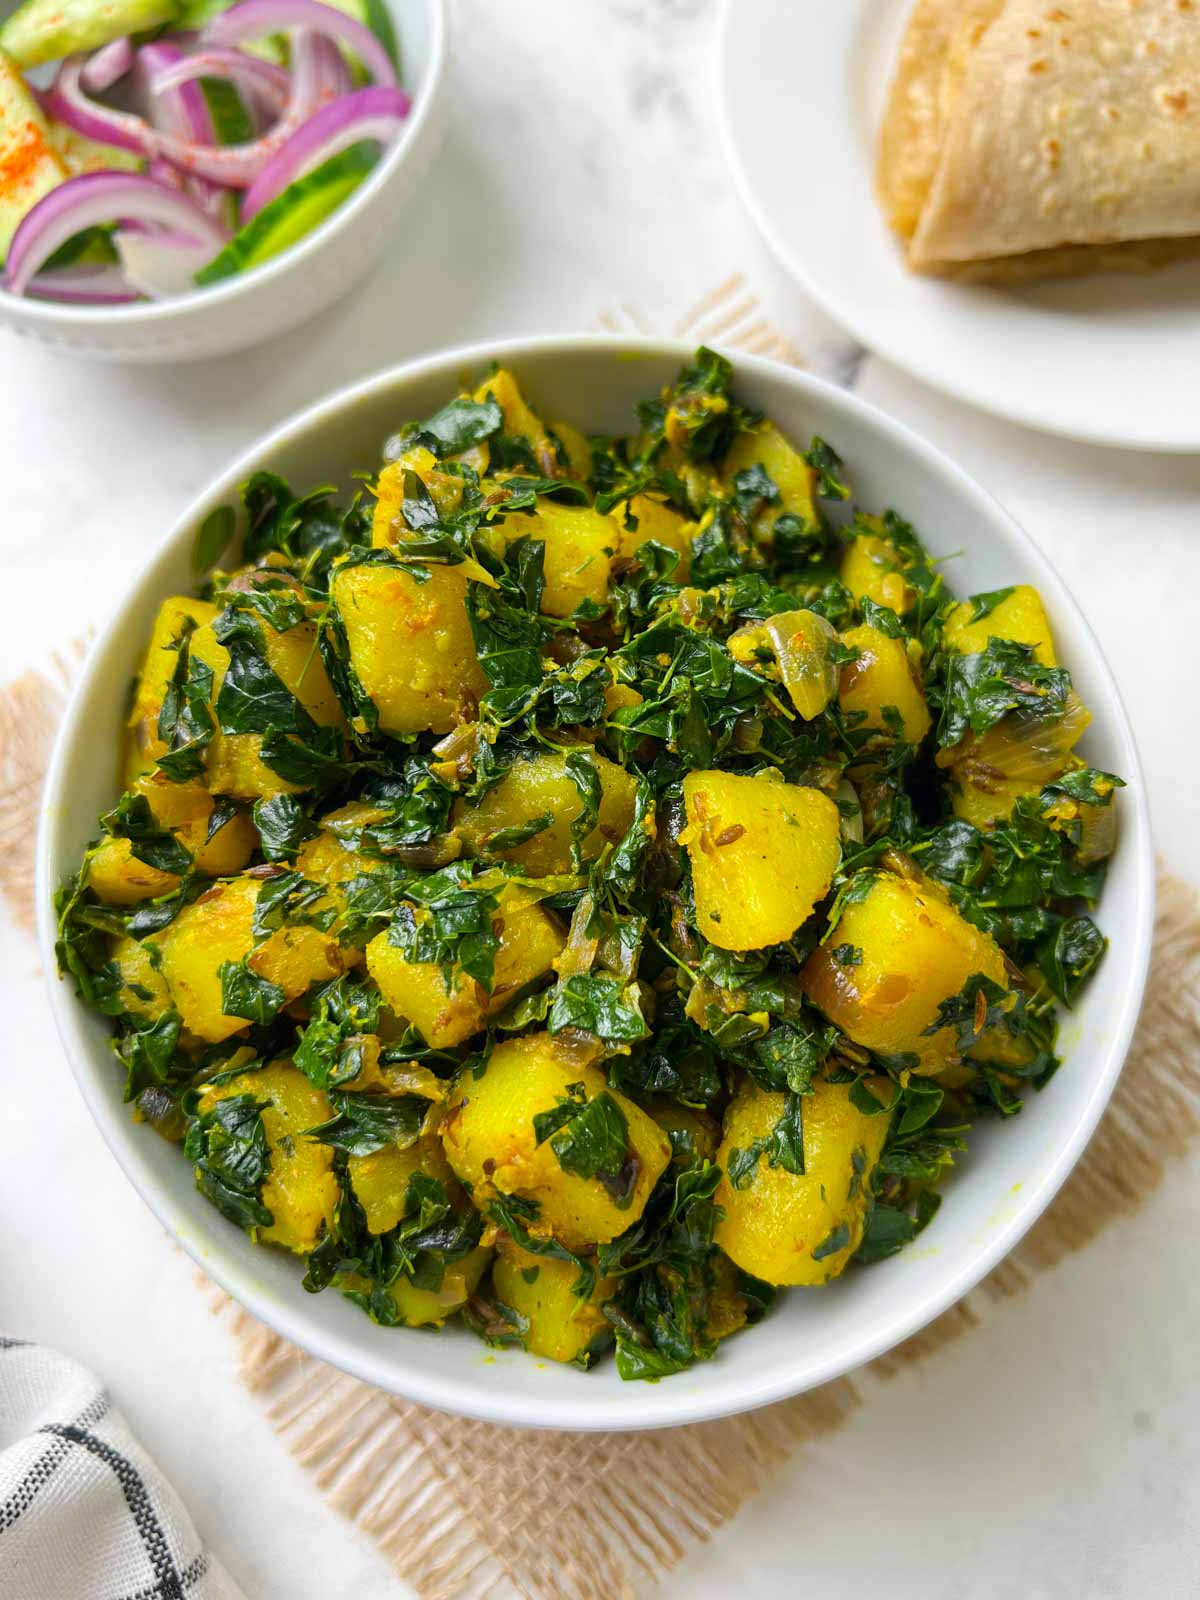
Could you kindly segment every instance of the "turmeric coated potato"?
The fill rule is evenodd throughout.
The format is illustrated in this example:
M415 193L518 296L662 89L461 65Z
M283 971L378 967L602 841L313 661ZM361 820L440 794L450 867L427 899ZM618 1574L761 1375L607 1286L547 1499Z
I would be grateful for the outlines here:
M528 447L537 471L544 476L556 476L560 469L558 455L543 423L527 404L512 371L500 368L479 386L473 397L479 404L491 397L499 405L503 416L503 432L524 441Z
M866 624L849 630L843 637L844 643L860 652L857 660L844 666L841 671L838 698L842 710L855 720L852 725L895 735L896 729L885 713L890 710L899 717L900 736L909 744L919 745L931 727L930 713L903 643Z
M246 960L250 971L281 989L286 1002L298 998L314 984L339 976L345 965L336 940L312 926L284 926L255 946L252 920L262 881L245 875L214 886L176 916L158 940L162 953L161 970L174 1004L189 1031L206 1042L217 1043L249 1026L248 1019L223 1013L221 965Z
M918 882L890 873L869 871L853 878L838 923L802 969L801 982L810 1000L853 1041L884 1056L911 1055L922 1073L933 1073L958 1058L957 1033L951 1026L926 1033L938 1021L940 1005L959 996L970 977L980 973L1006 989L1009 985L1004 957L992 937L964 920L941 888L926 878Z
M692 870L697 926L706 939L724 950L753 950L790 939L830 888L840 857L840 819L836 805L820 791L777 782L766 776L747 777L719 771L688 773L683 785L688 822L678 841L686 846Z
M900 614L904 613L912 603L916 593L903 575L903 564L894 543L882 536L882 524L878 524L881 532L859 532L852 538L843 555L840 570L840 578L857 603L865 597ZM868 526L873 519L861 518Z
M158 735L158 723L167 689L177 666L180 644L192 626L207 624L217 615L217 607L208 602L183 596L173 596L163 601L156 616L145 657L138 676L133 702L128 719L129 735L125 775L126 786L130 787L138 776L149 770L167 748Z
M173 831L192 856L196 870L206 876L226 876L240 871L248 862L258 841L250 816L240 810L210 835L209 831L214 805L213 795L199 782L173 783L160 774L150 772L140 777L132 784L132 792L145 796L158 824ZM137 857L128 839L110 837L103 840L89 859L88 884L107 904L127 906L174 891L180 885L178 875L155 868Z
M691 542L696 527L661 498L647 494L634 495L625 505L618 507L612 515L619 531L621 556L634 557L641 545L650 542L662 545L676 553L680 558L671 575L674 581L685 582L690 569ZM626 526L629 518L636 522L636 527Z
M262 1121L270 1152L271 1169L261 1188L261 1200L274 1219L271 1226L257 1230L259 1238L299 1253L311 1252L332 1222L339 1192L333 1169L333 1148L302 1137L307 1130L329 1119L333 1113L327 1096L288 1061L276 1061L260 1070L242 1073L225 1083L212 1085L202 1092L200 1106L202 1112L221 1099L249 1094L262 1104Z
M862 1240L871 1193L870 1180L887 1135L888 1114L864 1115L849 1102L849 1085L817 1079L811 1093L800 1098L805 1173L794 1174L762 1153L741 1188L727 1176L734 1151L750 1151L757 1142L767 1140L784 1114L787 1096L765 1090L749 1079L742 1084L727 1110L718 1162L724 1173L715 1198L726 1214L715 1229L715 1242L742 1271L775 1285L821 1285L840 1275Z
M779 492L779 498L766 510L765 517L770 527L781 513L797 516L808 527L816 526L818 519L815 496L816 474L804 458L772 423L764 421L751 430L738 433L726 454L722 475L730 486L738 473L757 464L762 466Z
M318 650L316 624L307 621L280 633L263 622L262 633L268 664L318 725L346 729L345 717L332 688ZM300 786L284 779L260 759L262 736L252 733L225 733L217 731L205 752L206 780L211 792L247 801L297 791ZM191 658L207 665L213 672L212 694L214 706L229 664L229 653L217 638L210 622L193 633L189 646Z
M562 504L543 499L536 512L511 514L503 519L502 530L507 545L525 536L544 545L544 589L540 609L547 615L560 618L570 617L585 599L601 606L607 602L612 561L621 545L622 533L616 519L584 506Z
M492 920L499 942L495 957L491 995L473 977L456 967L446 971L438 964L410 961L400 947L389 942L387 932L378 935L366 946L367 969L393 1013L410 1021L432 1048L450 1048L482 1030L488 1017L505 1009L521 989L552 970L553 961L563 948L566 936L555 919L535 904L508 909L502 896L500 909Z
M449 732L459 721L468 720L490 685L479 664L466 607L467 577L454 566L432 564L418 571L392 566L351 566L336 572L330 591L346 632L351 666L378 711L381 730L386 733Z
M552 1237L575 1252L616 1237L635 1222L670 1159L669 1140L653 1120L618 1091L608 1089L603 1073L590 1063L594 1052L543 1032L505 1041L495 1047L480 1078L466 1071L449 1099L441 1131L449 1163L481 1209L494 1197L511 1195L537 1204L539 1216L528 1226L531 1235ZM585 1177L564 1169L549 1139L537 1144L533 1117L554 1110L568 1095L570 1085L580 1085L589 1103L607 1092L624 1119L628 1136L627 1153L637 1165L626 1203L619 1202L600 1176Z
M355 1196L365 1211L368 1231L373 1234L383 1234L395 1227L405 1216L409 1183L414 1174L421 1173L442 1183L451 1193L459 1191L444 1155L440 1141L435 1134L425 1133L414 1144L402 1149L391 1145L367 1155L351 1155L347 1163L348 1174Z
M439 1288L419 1287L408 1277L401 1275L386 1286L385 1291L395 1309L397 1323L402 1326L439 1328L468 1302L487 1268L493 1253L489 1247L478 1246L462 1257L445 1264ZM355 1274L346 1274L337 1281L344 1290L364 1292L370 1288L369 1281Z
M583 796L567 768L566 754L549 753L517 762L478 803L456 802L452 823L469 855L486 854L491 837L501 830L546 817L546 827L521 844L494 851L497 858L514 863L534 877L571 871L571 826L584 809ZM583 756L594 765L602 789L597 824L582 842L583 859L594 860L606 842L616 842L627 832L633 817L637 784L632 774L599 754L584 750Z
M453 515L462 501L464 479L440 470L435 456L425 447L414 447L381 470L375 486L377 500L372 521L372 545L381 548L396 548L410 532L404 520L402 506L406 497L405 478L407 472L414 472L428 490L440 515Z
M979 608L974 600L964 601L951 611L942 632L945 648L967 654L983 651L992 638L1011 640L1031 646L1038 661L1045 666L1056 667L1057 661L1050 627L1039 592L1030 585L1017 585L984 616L978 616Z
M614 1278L598 1278L592 1293L584 1300L572 1292L579 1273L571 1263L531 1253L502 1236L492 1268L492 1282L497 1300L517 1315L524 1350L557 1362L587 1366L594 1355L612 1340L612 1327L602 1312L603 1303L612 1297L618 1284Z
M109 956L121 980L121 1000L128 1011L148 1019L157 1018L170 1007L172 1000L159 965L159 947L150 940L141 942L123 935L110 939Z

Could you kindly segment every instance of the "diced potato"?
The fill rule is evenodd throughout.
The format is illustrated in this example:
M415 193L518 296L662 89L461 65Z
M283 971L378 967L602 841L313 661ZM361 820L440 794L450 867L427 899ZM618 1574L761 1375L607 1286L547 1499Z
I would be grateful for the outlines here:
M782 680L797 711L806 720L812 720L824 711L837 692L838 670L832 655L832 647L837 641L836 632L825 618L808 609L797 609L740 628L729 638L728 647L735 659L748 664L771 658L777 663Z
M891 734L895 732L884 715L885 708L893 708L901 717L903 740L912 745L920 744L931 727L931 718L925 698L914 673L904 643L864 624L844 634L844 643L859 651L859 659L842 667L838 692L839 705L846 714L863 713L866 718L855 725Z
M366 1215L368 1231L373 1234L387 1233L400 1222L405 1215L407 1194L411 1177L419 1172L442 1183L452 1195L460 1192L447 1162L439 1139L433 1134L423 1134L416 1143L404 1149L388 1146L369 1155L349 1157L347 1165L351 1186Z
M604 1074L590 1063L594 1053L544 1032L504 1041L494 1049L481 1079L465 1072L452 1094L441 1130L448 1161L481 1209L495 1196L512 1195L536 1203L541 1210L528 1231L537 1236L552 1236L575 1252L615 1237L637 1221L657 1180L670 1162L670 1146L664 1134L649 1116L616 1090L608 1090ZM539 1113L553 1110L572 1084L581 1084L589 1101L607 1090L626 1118L630 1147L639 1167L629 1204L620 1207L599 1178L584 1178L563 1170L549 1140L537 1146L533 1118Z
M695 1153L706 1159L714 1159L719 1141L719 1129L714 1118L704 1111L686 1106L675 1100L660 1097L651 1102L647 1108L651 1116L668 1135L681 1134L690 1137Z
M763 421L752 430L737 434L726 455L723 466L723 477L730 486L736 474L759 463L779 490L780 500L769 508L767 518L772 525L777 516L784 513L797 516L808 526L815 526L819 520L815 496L816 474L803 457L770 421Z
M854 1042L885 1056L912 1054L923 1073L934 1073L959 1057L955 1029L924 1032L938 1020L940 1005L960 994L971 977L980 973L1005 988L1009 986L1004 957L992 938L963 919L941 888L928 879L916 881L887 872L871 872L854 878L840 918L830 937L809 957L800 978L809 999Z
M334 1115L328 1097L288 1061L277 1061L260 1070L249 1072L203 1090L200 1103L201 1112L225 1098L248 1094L264 1104L261 1114L271 1156L271 1170L261 1189L262 1204L273 1214L273 1225L258 1231L257 1237L303 1254L313 1250L332 1221L340 1192L333 1172L333 1149L301 1135Z
M634 557L639 547L648 542L660 544L676 552L681 559L670 576L674 582L685 582L690 570L691 544L696 526L661 498L647 494L638 494L629 500L628 509L639 525L631 531L625 524L626 506L619 505L611 515L619 530L620 541L619 554Z
M222 989L220 969L224 962L239 962L248 955L250 969L279 986L289 1001L297 998L314 984L339 976L345 966L336 940L310 926L282 927L254 949L252 919L261 885L260 879L243 877L216 885L192 904L183 909L160 937L162 972L174 1003L189 1031L207 1042L216 1043L249 1026L245 1019L225 1014L221 1009Z
M1030 718L1012 712L980 736L970 735L953 748L938 752L937 765L948 768L953 812L982 830L1009 816L1017 799L1026 794L1036 794L1071 767L1073 749L1091 722L1091 713L1072 690L1061 715L1050 718Z
M743 1270L771 1284L817 1286L839 1276L862 1240L871 1192L870 1180L887 1135L888 1114L865 1115L850 1104L848 1083L831 1084L819 1078L801 1103L805 1171L801 1176L769 1163L769 1156L761 1154L747 1185L738 1189L724 1175L714 1197L726 1214L715 1230L715 1243ZM728 1107L718 1163L726 1172L733 1150L746 1150L771 1134L785 1111L787 1096L765 1090L747 1078Z
M262 623L265 651L270 667L320 726L346 728L345 717L333 691L318 650L315 624L307 621L281 633ZM271 797L283 792L297 792L299 786L282 778L260 760L261 735L248 733L228 734L217 731L205 752L206 780L212 792L246 800ZM216 637L212 624L197 628L190 641L190 656L208 665L213 671L212 693L214 706L229 663L229 654Z
M828 892L840 858L840 817L835 803L818 790L778 782L764 775L749 777L717 771L688 773L683 784L688 824L678 838L687 849L692 870L697 926L706 939L724 950L756 950L789 939Z
M0 262L4 258L22 219L38 202L68 177L67 168L52 145L46 120L32 91L9 56L0 49Z
M526 536L544 544L544 588L540 610L547 615L562 618L571 616L584 599L603 606L607 601L612 561L622 544L622 531L616 518L601 514L591 507L563 504L543 498L536 512L511 514L504 518L501 530L507 546Z
M489 684L478 659L465 603L468 579L456 567L431 565L423 582L406 568L362 565L340 569L334 576L332 594L347 635L351 663L360 682L378 710L383 733L448 732L460 721L469 720Z
M226 876L240 871L250 859L258 839L249 814L238 812L209 838L208 828L214 805L213 797L201 783L173 783L160 775L147 773L133 783L133 791L146 797L158 823L173 830L193 856L197 871L207 876ZM89 860L89 885L104 902L115 905L130 905L174 891L179 885L179 877L151 866L135 857L130 840L110 837L103 840Z
M375 487L377 502L373 515L372 530L372 543L375 547L396 548L409 531L403 519L402 506L405 495L405 472L415 472L429 492L440 514L447 517L457 511L462 499L463 479L440 469L436 457L426 448L418 446L407 451L381 471Z
M858 603L865 597L900 614L907 610L915 597L915 592L903 576L901 557L892 542L873 533L858 533L846 548L841 564L840 578Z
M313 838L304 842L296 853L294 866L307 880L328 886L327 903L336 909L337 917L327 931L339 938L343 930L346 902L343 886L353 880L377 870L385 864L380 860L347 847L326 825L335 820L379 817L378 809L353 802L323 816L321 831ZM348 945L343 947L343 954L348 966L359 965L363 959L363 951Z
M158 735L158 723L165 695L177 664L179 645L189 622L201 625L209 623L217 614L217 607L207 602L174 595L163 602L156 616L146 654L138 677L134 700L128 720L130 735L125 781L128 787L165 752L165 745Z
M122 982L121 1001L126 1010L148 1019L157 1019L172 1003L165 979L153 959L151 942L143 942L124 936L115 936L110 942L110 958L119 973Z
M503 414L505 433L523 438L529 444L538 467L544 476L555 476L559 470L558 457L541 420L526 403L515 378L509 370L500 368L480 385L473 397L477 403L482 403L490 396L496 400Z
M570 871L571 826L585 806L578 788L567 769L565 753L550 753L519 762L477 803L456 802L452 822L469 855L483 854L493 833L545 816L553 818L549 826L523 843L497 852L498 858L515 863L533 877ZM597 856L606 842L616 842L626 833L633 819L637 781L623 768L597 754L585 752L597 768L602 791L597 825L581 844L586 861Z
M583 433L570 422L556 421L550 424L549 430L567 455L570 476L584 482L590 477L592 469L592 453L589 441Z
M398 1277L384 1290L395 1306L399 1323L404 1326L441 1328L447 1320L464 1306L474 1292L492 1257L491 1248L479 1246L463 1257L446 1265L440 1288L436 1290L418 1287L407 1277ZM343 1289L364 1291L370 1286L364 1278L351 1274L338 1281Z
M432 1048L450 1048L482 1030L488 1016L501 1012L521 989L552 970L553 962L566 941L558 922L538 905L514 906L503 897L492 926L500 941L495 958L491 996L472 977L455 967L448 976L438 964L409 961L399 947L388 942L387 932L377 935L366 947L367 968L392 1012L409 1020Z
M590 1296L583 1300L572 1292L579 1273L571 1263L531 1253L504 1237L500 1242L492 1269L492 1281L497 1299L527 1321L521 1342L527 1352L559 1362L585 1365L611 1339L612 1329L601 1308L617 1289L615 1278L599 1278Z
M947 649L969 654L983 651L992 638L1011 640L1031 646L1039 663L1051 667L1057 665L1051 630L1038 590L1028 585L1019 585L986 616L976 619L976 608L972 600L961 603L950 614L943 629L943 642Z

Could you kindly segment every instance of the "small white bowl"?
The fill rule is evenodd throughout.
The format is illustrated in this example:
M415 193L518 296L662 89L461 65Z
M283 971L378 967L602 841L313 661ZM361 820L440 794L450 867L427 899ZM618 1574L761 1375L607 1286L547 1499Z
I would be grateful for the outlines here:
M509 341L440 353L359 383L301 414L255 445L199 497L169 533L90 652L60 733L47 783L38 849L40 935L55 1019L81 1090L118 1161L169 1232L240 1302L290 1340L373 1385L434 1406L504 1423L565 1429L634 1429L686 1423L754 1408L826 1382L895 1345L945 1310L1000 1261L1047 1205L1079 1158L1108 1100L1128 1047L1141 1003L1153 929L1153 862L1142 772L1127 716L1097 641L1045 556L993 499L936 449L858 398L785 366L733 353L739 393L797 439L820 433L843 454L857 497L872 510L893 506L913 521L936 556L957 552L951 580L962 594L1027 580L1043 593L1062 657L1095 718L1082 748L1090 762L1127 778L1120 797L1122 834L1098 917L1112 944L1104 969L1062 1031L1066 1063L1044 1092L1004 1126L978 1124L934 1224L903 1254L814 1291L792 1290L763 1324L724 1343L715 1359L655 1385L621 1382L611 1361L586 1374L514 1352L491 1352L463 1329L430 1332L380 1329L338 1294L306 1295L295 1260L251 1243L197 1192L187 1161L150 1130L133 1122L109 1045L110 1029L54 975L52 889L76 865L101 811L113 804L126 694L159 601L195 583L190 559L196 528L214 507L236 502L238 486L260 466L291 476L297 487L350 481L350 471L377 463L383 440L404 420L429 414L494 358L514 368L540 412L609 434L629 429L634 403L670 379L691 352L682 344L584 336Z
M253 346L297 326L346 293L377 262L413 194L427 175L447 119L443 92L449 28L446 0L386 0L399 44L402 84L412 97L412 108L401 134L351 196L308 235L261 266L214 285L162 301L112 306L75 306L12 295L0 288L0 326L73 353L103 361L150 364L210 358Z

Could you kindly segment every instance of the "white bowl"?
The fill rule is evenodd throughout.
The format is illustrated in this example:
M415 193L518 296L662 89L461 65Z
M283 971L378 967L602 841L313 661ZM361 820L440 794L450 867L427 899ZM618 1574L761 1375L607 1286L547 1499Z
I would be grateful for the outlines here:
M261 266L214 285L166 300L120 306L75 306L11 295L0 288L0 325L41 342L98 360L144 364L175 362L214 357L250 347L292 329L343 295L378 261L405 208L428 172L445 124L446 108L442 92L448 48L447 0L386 0L399 44L402 83L413 99L402 133L348 200L301 240Z
M402 366L341 391L258 442L198 499L169 533L90 653L59 736L48 780L38 850L40 932L56 1022L82 1092L115 1156L163 1224L219 1283L263 1321L311 1352L372 1384L434 1406L504 1423L570 1429L631 1429L684 1423L749 1409L830 1380L896 1344L946 1309L1000 1261L1042 1211L1079 1158L1110 1096L1138 1017L1151 941L1154 873L1144 784L1131 727L1097 641L1047 559L996 502L939 451L852 395L767 360L733 354L738 391L798 439L820 432L843 454L860 502L874 510L892 505L913 521L936 555L962 550L951 579L962 594L1028 580L1044 597L1061 653L1095 718L1083 748L1091 763L1124 775L1121 839L1098 918L1113 944L1102 972L1064 1028L1065 1066L1019 1117L1001 1126L979 1125L934 1224L903 1254L815 1291L792 1290L763 1324L726 1342L712 1361L655 1385L621 1382L611 1361L586 1374L514 1352L492 1352L460 1328L441 1333L381 1329L334 1292L307 1296L294 1260L251 1243L201 1196L179 1151L130 1118L104 1019L88 1011L54 974L52 888L76 865L99 812L112 805L127 689L159 600L194 583L190 557L195 529L212 508L235 501L238 487L257 467L269 467L305 486L348 481L351 470L374 464L385 438L404 420L428 414L495 357L516 370L539 410L605 433L629 428L634 403L672 377L691 350L680 344L592 336L528 339L456 350Z

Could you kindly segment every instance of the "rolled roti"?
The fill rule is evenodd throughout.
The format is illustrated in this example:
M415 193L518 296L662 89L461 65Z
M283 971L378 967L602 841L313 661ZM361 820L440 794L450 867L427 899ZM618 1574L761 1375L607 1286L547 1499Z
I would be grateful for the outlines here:
M917 0L902 50L881 135L877 182L887 220L908 244L909 263L917 270L1008 283L1045 275L1154 266L1200 249L1200 0Z

